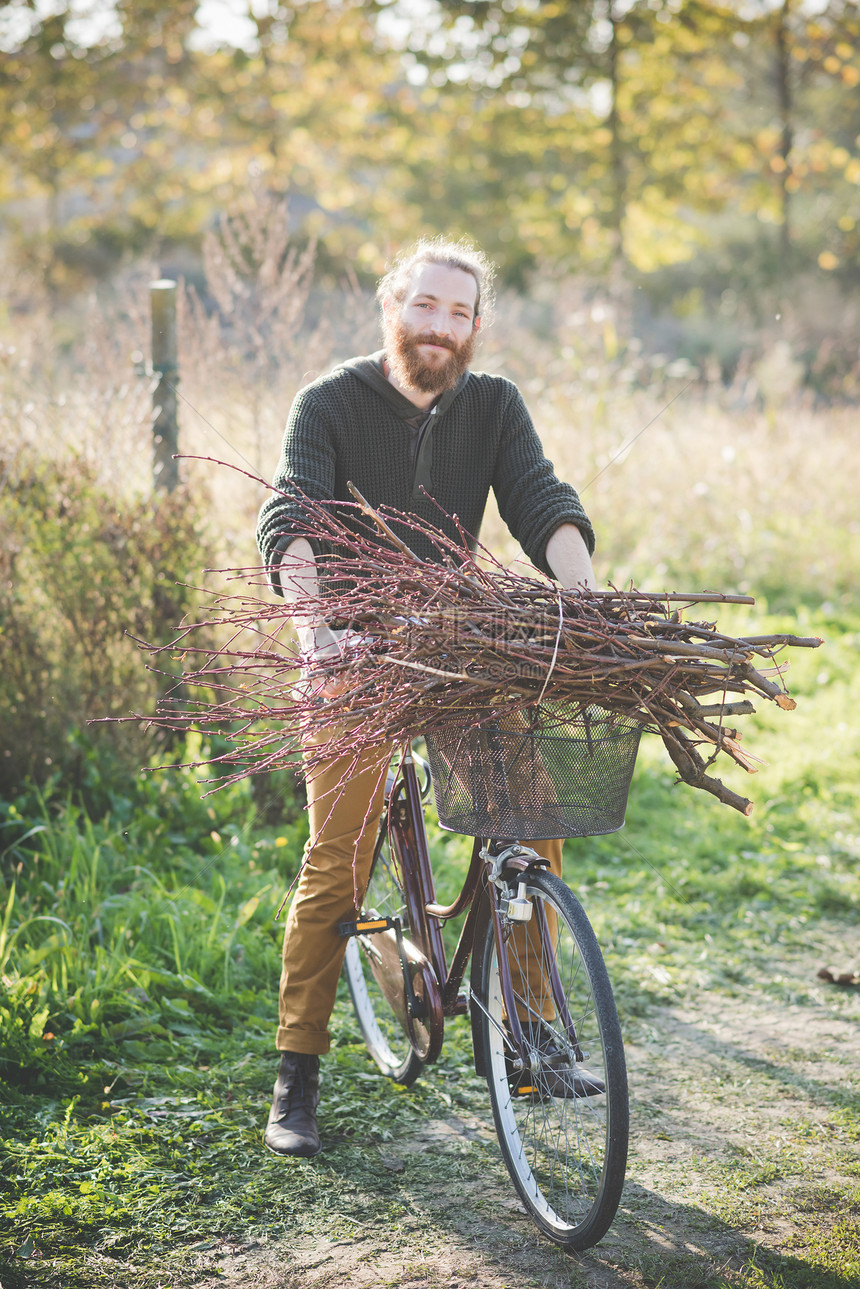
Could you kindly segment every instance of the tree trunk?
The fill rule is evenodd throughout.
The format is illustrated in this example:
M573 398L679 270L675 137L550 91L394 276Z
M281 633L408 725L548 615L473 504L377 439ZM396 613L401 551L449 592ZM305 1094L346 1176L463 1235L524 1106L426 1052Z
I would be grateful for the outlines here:
M608 52L608 68L611 98L608 125L611 134L610 153L611 196L610 225L613 266L620 269L626 261L624 231L624 221L626 202L626 176L618 99L619 95L621 50L618 34L619 21L615 14L613 0L609 0L608 17L611 28L611 36Z
M780 252L785 257L791 253L793 241L790 180L791 174L791 157L794 139L793 121L794 109L789 41L790 0L783 0L782 6L775 14L776 74L781 132L779 153L782 163L779 173L781 214L780 237Z

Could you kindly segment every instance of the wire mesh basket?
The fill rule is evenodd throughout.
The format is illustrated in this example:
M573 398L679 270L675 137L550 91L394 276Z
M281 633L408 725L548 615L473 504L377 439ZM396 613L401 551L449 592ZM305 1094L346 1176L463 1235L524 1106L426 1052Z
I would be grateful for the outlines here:
M611 714L594 705L574 712L544 704L535 710L513 712L477 728L448 727L425 736L440 826L445 829L477 837L526 841L612 833L623 826L627 799L642 728L634 719Z

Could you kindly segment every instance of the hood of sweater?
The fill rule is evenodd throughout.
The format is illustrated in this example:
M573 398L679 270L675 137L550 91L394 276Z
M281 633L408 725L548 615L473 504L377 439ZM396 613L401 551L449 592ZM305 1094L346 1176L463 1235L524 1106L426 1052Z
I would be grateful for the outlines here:
M416 416L421 410L389 382L383 370L384 349L366 357L358 357L342 363L337 370L349 371L378 393L388 404L393 412L403 419L409 419ZM436 404L437 415L444 413L468 382L470 374L467 370L460 378L456 386L443 392Z

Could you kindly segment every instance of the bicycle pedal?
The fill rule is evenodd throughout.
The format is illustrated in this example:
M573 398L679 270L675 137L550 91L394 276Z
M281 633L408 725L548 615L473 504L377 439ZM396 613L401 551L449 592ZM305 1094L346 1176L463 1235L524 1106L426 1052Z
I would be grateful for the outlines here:
M379 917L340 922L337 926L337 933L342 938L347 938L358 935L378 933L390 929L396 929L398 919L386 917Z

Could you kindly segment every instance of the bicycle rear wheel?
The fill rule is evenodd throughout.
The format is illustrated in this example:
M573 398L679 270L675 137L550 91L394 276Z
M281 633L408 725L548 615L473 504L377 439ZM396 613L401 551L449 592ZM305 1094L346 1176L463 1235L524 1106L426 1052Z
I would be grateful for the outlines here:
M344 972L357 1020L370 1055L383 1073L394 1081L406 1086L411 1085L423 1071L424 1063L415 1053L405 1032L375 978L372 967L373 956L378 954L377 935L369 934L349 938L344 963ZM399 875L393 862L385 832L387 825L384 819L367 891L361 912L361 918L401 917L404 933L408 935L405 901Z
M523 875L533 909L531 921L510 932L504 947L526 1043L527 1067L517 1071L504 1011L493 921L489 922L482 953L479 991L480 1033L495 1125L506 1166L523 1203L541 1230L558 1244L575 1251L592 1247L608 1230L620 1202L626 1165L629 1124L626 1068L620 1027L609 980L597 940L580 903L560 880L546 871Z

